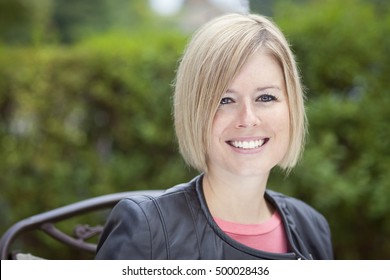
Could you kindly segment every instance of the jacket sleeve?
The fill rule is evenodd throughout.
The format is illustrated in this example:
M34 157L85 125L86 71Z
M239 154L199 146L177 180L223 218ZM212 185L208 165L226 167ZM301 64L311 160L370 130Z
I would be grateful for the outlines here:
M129 198L120 201L113 209L107 221L99 241L95 258L100 259L124 260L127 259L151 259L151 235L148 221L143 210L137 202Z
M317 216L317 220L316 218L317 223L319 243L320 244L322 248L320 252L317 252L317 256L321 259L330 260L334 259L333 247L332 243L331 232L329 225L325 217L321 214L317 212L316 214Z
M331 237L331 233L329 225L325 217L310 206L303 202L292 198L289 199L294 202L289 206L290 214L292 215L296 225L295 230L297 239L300 239L301 250L308 250L313 259L323 259L328 260L334 258Z

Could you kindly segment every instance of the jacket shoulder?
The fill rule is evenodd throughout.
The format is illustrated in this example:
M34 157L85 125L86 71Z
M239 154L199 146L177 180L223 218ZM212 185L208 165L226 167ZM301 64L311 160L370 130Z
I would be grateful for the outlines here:
M137 195L137 196L126 198L118 202L116 206L112 209L100 238L97 249L96 259L151 259L152 237L150 232L146 214L140 206L141 202L151 198L146 197Z
M289 226L293 236L297 239L297 244L304 244L304 247L309 250L313 258L318 259L333 259L333 252L330 228L328 222L324 216L310 205L303 201L274 191L267 190L268 195L277 205L277 206L282 213L288 226Z
M194 187L191 183L187 183L175 186L157 195L133 195L123 199L113 208L106 224L98 245L96 259L167 259L178 258L177 253L183 250L182 248L175 249L175 244L191 246L191 251L195 251L196 243L186 242L178 242L178 238L187 238L187 240L197 240L192 237L172 233L185 233L192 227L190 231L193 235L196 230L194 226L194 218L197 212L195 200L191 197L197 194Z
M317 220L315 219L325 220L324 216L314 208L305 202L299 199L289 196L285 195L281 193L269 190L267 190L267 192L268 196L272 198L279 206L279 207L288 209L290 213L296 215L300 216L301 215L305 216L309 219L313 218L313 219Z

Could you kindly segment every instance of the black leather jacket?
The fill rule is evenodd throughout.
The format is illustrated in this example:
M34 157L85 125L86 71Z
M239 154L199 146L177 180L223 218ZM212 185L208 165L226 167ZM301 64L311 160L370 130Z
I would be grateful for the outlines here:
M265 252L248 247L230 238L215 223L206 205L202 185L202 175L196 177L190 182L173 187L157 197L141 196L130 197L122 200L115 206L108 220L98 245L96 259L216 259L333 259L333 254L329 226L324 217L302 201L269 190L265 192L266 199L274 205L281 215L287 235L289 246L289 254L280 254Z

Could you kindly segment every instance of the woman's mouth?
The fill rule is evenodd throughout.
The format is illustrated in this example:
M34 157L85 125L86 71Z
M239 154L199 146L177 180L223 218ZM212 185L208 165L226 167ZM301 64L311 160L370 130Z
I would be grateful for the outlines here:
M237 140L232 141L228 141L227 143L232 146L236 148L243 149L247 150L260 148L262 146L267 142L268 142L269 138L265 138L263 139L254 140L246 141L235 141Z

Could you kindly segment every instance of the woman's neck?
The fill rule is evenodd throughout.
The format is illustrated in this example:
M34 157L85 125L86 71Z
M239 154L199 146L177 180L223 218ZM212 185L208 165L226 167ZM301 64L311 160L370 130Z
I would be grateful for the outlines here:
M247 224L257 224L265 221L271 217L274 211L273 207L264 199L264 194L268 178L268 174L261 176L256 176L247 177L237 176L230 174L218 174L214 172L209 172L204 175L203 182L203 188L207 204L212 215L221 219L233 222Z

